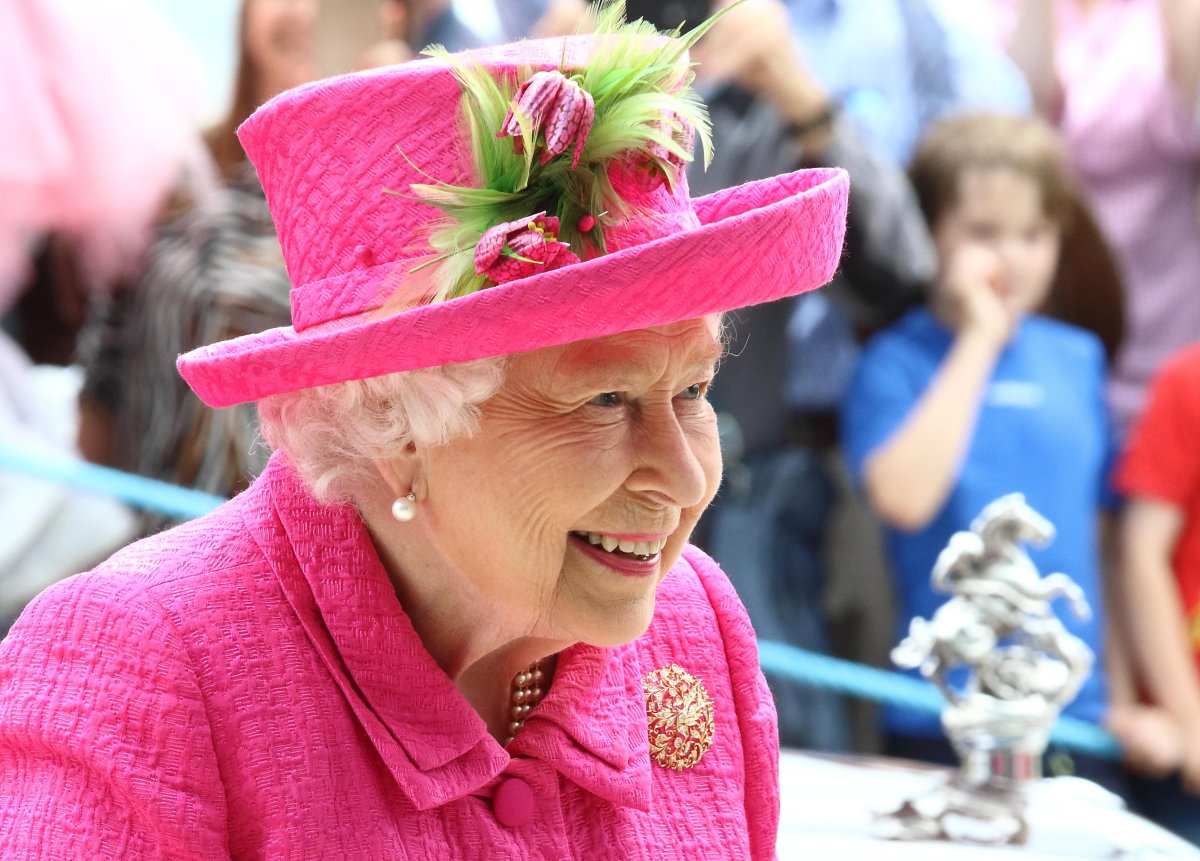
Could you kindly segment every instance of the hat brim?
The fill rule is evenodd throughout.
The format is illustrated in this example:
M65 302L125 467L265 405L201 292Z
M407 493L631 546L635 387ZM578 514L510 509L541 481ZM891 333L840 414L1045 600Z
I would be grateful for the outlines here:
M204 346L178 357L177 368L196 394L210 407L227 407L286 392L402 371L512 354L666 324L753 305L804 292L829 282L838 266L845 231L849 181L843 169L802 170L729 188L691 201L701 226L573 265L499 285L450 301L420 306L383 318L376 311L298 332L288 326Z

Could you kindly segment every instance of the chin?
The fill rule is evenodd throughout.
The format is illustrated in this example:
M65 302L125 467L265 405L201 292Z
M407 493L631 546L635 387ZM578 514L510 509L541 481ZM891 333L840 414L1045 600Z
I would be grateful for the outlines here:
M653 617L655 604L654 597L650 597L633 607L625 605L620 608L610 608L595 611L599 615L591 620L581 641L598 648L609 648L624 645L641 637L649 627Z

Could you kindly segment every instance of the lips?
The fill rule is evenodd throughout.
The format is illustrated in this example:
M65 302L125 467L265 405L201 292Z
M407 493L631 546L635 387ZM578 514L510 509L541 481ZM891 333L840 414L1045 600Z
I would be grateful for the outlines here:
M639 536L635 537L592 532L571 532L572 535L594 547L600 548L609 553L639 559L647 559L658 554L668 541L669 536Z
M620 538L602 533L572 532L569 537L569 543L580 553L613 572L626 577L644 578L653 577L660 573L662 559L661 548L667 537L641 536L625 536ZM623 539L634 551L652 549L654 553L644 554L621 550L620 544ZM611 550L605 550L604 538L608 538L611 546L613 538L617 538L617 546ZM592 544L591 535L599 536L600 543Z

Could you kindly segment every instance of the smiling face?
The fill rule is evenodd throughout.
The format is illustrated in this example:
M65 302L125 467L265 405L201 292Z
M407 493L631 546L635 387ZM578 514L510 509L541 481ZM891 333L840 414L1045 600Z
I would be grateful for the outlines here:
M424 450L414 484L420 512L415 522L448 578L447 587L467 590L498 627L514 634L606 646L627 642L643 634L651 619L657 585L675 562L697 520L718 489L721 463L715 415L704 396L721 350L716 316L516 355L510 361L504 387L483 406L479 430L470 437Z

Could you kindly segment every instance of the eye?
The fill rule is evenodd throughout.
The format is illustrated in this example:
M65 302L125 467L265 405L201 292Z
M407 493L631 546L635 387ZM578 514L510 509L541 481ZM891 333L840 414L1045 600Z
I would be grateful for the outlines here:
M619 392L605 392L596 396L589 401L589 404L603 407L614 407L621 405L621 397Z
M696 383L683 390L678 397L688 400L697 400L703 397L707 390L709 385L706 381L701 383Z

